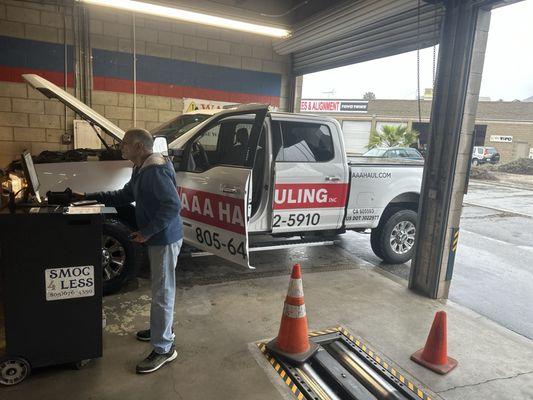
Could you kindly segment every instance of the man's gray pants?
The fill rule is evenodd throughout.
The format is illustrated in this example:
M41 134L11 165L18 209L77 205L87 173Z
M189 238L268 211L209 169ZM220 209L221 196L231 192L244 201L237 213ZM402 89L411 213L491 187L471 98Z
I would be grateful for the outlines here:
M179 241L171 244L160 246L148 246L148 252L151 270L151 290L152 298L150 316L150 327L151 343L155 351L160 354L168 353L173 345L174 336L172 331L176 284L176 269L178 256L182 245L182 240Z

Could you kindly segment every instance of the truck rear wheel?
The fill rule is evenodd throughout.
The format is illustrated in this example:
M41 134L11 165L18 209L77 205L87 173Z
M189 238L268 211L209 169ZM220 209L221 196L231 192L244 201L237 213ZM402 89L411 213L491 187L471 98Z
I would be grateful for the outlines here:
M414 249L416 230L417 214L415 211L407 209L396 209L389 212L385 219L381 221L377 228L373 229L371 235L371 245L374 252L377 256L387 263L392 264L398 264L408 262L412 257Z
M137 272L137 267L140 251L139 246L131 241L129 237L132 231L124 224L117 220L109 219L104 222L103 229L102 255L103 279L103 294L106 295L117 292L128 280L134 277Z

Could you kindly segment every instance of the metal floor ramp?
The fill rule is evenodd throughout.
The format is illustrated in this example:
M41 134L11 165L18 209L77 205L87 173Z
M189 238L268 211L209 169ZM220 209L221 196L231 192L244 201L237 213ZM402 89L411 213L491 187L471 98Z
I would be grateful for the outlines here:
M260 350L297 399L322 400L374 400L378 399L399 400L437 400L427 394L427 390L423 389L412 382L395 366L385 360L369 348L360 340L355 338L343 326L314 332L309 334L311 340L320 345L318 352L306 363L299 365L292 365L281 359L271 355L266 347L266 342L256 343Z

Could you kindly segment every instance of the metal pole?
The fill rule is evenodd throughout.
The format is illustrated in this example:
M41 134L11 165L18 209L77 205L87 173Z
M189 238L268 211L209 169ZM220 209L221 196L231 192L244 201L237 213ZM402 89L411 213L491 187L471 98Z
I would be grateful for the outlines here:
M136 83L137 78L136 75L137 74L136 67L136 61L137 63L136 54L136 15L137 14L133 13L133 126L136 126L136 107L137 109L136 94L137 90Z
M420 199L419 216L415 252L412 263L409 284L410 289L432 298L447 298L453 270L453 258L450 258L449 244L460 223L455 216L460 214L462 198L458 198L457 183L461 183L463 193L464 183L463 176L465 172L464 155L458 156L461 136L470 135L471 131L464 133L463 116L471 114L475 117L475 107L477 103L477 97L471 99L467 95L472 65L477 69L479 63L472 63L472 58L475 40L479 40L476 31L480 14L479 2L475 0L450 0L445 3L445 14L442 26L437 71L437 76L430 121L429 144Z
M326 400L341 400L335 393L330 390L328 386L318 375L311 367L308 363L303 363L301 370L298 371L301 376L304 377L309 386L313 389L314 392L318 394L321 399Z
M395 388L370 367L357 357L341 342L333 342L328 347L336 354L335 358L347 369L353 373L354 377L360 382L374 395L379 399L394 400L405 400L405 397Z
M65 9L63 9L63 13L64 43L64 90L67 91L68 87L68 57L67 34L67 19L65 11ZM64 109L64 114L65 124L64 128L65 134L67 131L67 107L65 104Z

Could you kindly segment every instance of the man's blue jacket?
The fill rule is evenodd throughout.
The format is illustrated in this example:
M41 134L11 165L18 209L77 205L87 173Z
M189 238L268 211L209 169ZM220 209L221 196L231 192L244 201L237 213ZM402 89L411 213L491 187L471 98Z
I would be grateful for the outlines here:
M122 189L114 191L87 193L85 198L95 200L110 206L122 206L135 202L135 212L138 229L144 237L149 237L146 245L165 245L179 241L183 238L183 228L180 214L181 204L177 191L176 177L172 164L160 154L154 153L147 158L141 167L134 167L131 179Z

